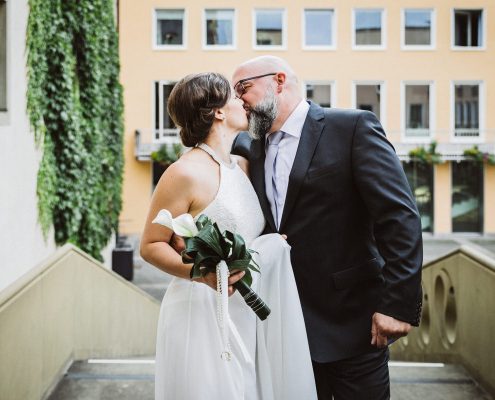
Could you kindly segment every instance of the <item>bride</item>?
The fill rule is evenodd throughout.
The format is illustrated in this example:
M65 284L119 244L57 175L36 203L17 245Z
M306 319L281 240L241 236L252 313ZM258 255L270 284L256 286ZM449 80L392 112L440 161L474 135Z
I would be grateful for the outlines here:
M255 192L249 180L247 160L229 154L233 141L239 131L246 130L248 123L242 100L235 98L228 80L218 73L203 73L187 76L177 83L169 97L168 112L178 127L183 145L193 148L165 171L154 192L141 243L141 254L144 259L174 277L165 294L161 307L157 332L155 379L155 400L173 399L178 400L278 400L316 400L316 391L302 312L290 262L290 247L279 234L261 235L264 229L265 221ZM231 320L226 344L217 313L217 275L210 273L199 279L190 280L191 264L184 264L179 254L168 244L172 237L172 230L151 222L162 208L169 210L174 217L188 212L195 218L204 213L222 229L238 233L244 238L248 247L256 251L255 258L260 268L260 274L253 272L253 288L273 311L265 321L260 321L232 285L244 276L244 272L232 272L228 279L229 291L228 308ZM231 357L221 357L225 348L230 349Z

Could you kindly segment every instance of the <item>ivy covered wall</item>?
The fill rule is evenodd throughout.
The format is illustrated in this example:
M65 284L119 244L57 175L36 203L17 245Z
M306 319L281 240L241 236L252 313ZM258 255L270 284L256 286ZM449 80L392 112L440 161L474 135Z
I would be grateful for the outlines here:
M101 261L101 252L118 225L118 219L122 205L121 197L123 162L123 111L122 88L119 81L118 39L115 25L113 0L29 0L29 13L27 37L27 61L28 79L27 102L28 114L35 138L43 153L38 176L37 188L39 220L45 236L54 226L55 242L60 245L69 241Z

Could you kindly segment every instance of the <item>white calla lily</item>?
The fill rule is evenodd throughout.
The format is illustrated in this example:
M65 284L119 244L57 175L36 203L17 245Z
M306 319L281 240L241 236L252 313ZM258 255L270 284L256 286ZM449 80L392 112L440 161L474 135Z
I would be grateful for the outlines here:
M180 236L185 237L193 237L198 234L198 230L194 221L193 217L187 213L180 215L174 219L169 211L165 209L161 209L155 218L151 223L156 223L166 227L174 231L174 233Z
M186 213L179 216L172 220L173 228L174 231L177 235L185 237L192 237L196 236L199 232L197 228L193 218L190 214Z
M159 224L164 226L172 230L173 230L173 222L172 224L173 219L171 214L168 210L164 209L161 209L155 218L152 222L153 223Z

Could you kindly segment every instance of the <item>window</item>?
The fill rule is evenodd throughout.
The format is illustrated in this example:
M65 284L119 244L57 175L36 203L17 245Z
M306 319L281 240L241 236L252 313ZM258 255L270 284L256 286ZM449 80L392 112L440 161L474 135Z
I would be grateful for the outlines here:
M154 83L155 108L154 113L154 126L155 126L153 138L154 142L162 142L167 141L167 138L175 138L177 135L177 129L167 111L167 105L168 99L172 90L175 85L175 82L163 81L158 81Z
M234 16L235 14L233 9L205 9L205 45L214 48L232 48L235 46L234 39Z
M284 27L285 23L285 14L284 10L255 10L255 48L267 47L276 48L283 48L285 45L285 31Z
M335 33L334 10L330 9L304 9L304 30L303 45L307 48L319 48L326 49L335 47Z
M469 137L480 137L480 84L454 84L454 118L455 126L454 135L456 138Z
M156 23L156 41L155 43L158 48L183 48L185 45L185 11L178 9L170 9L166 10L162 9L155 11Z
M426 232L433 232L433 182L434 180L433 165L412 161L408 163L403 163L403 167L412 192L414 195L421 218L422 231Z
M355 87L355 107L358 109L371 111L376 115L379 120L382 118L381 101L382 84L357 84Z
M420 48L424 49L425 47L430 48L434 46L433 39L433 10L407 9L403 10L403 46L410 49L416 48Z
M452 228L453 232L482 232L483 228L483 164L469 161L464 161L460 162L454 162L451 164L452 170Z
M328 108L332 106L332 95L333 97L332 83L326 83L317 82L313 83L305 83L305 95L307 99L323 107Z
M404 102L405 106L404 114L405 116L405 136L409 138L426 138L430 137L430 118L431 114L430 105L430 84L406 84L404 92L405 98Z
M384 11L380 9L355 9L353 15L353 21L354 27L353 32L354 36L353 45L355 48L370 49L383 49L385 44L384 35Z
M484 46L483 39L483 10L476 10L454 9L454 46L464 48L480 48Z
M6 26L7 22L6 13L7 15L6 5L6 1L0 0L0 112L4 112L7 111L7 51L6 53L7 45L7 31Z

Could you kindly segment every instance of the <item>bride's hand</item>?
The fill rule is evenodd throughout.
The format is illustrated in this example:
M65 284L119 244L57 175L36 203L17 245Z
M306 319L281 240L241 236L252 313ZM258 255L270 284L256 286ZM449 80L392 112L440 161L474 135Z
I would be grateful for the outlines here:
M235 291L233 284L242 279L246 272L238 270L233 270L228 279L228 295L231 296ZM193 279L194 281L203 283L209 286L216 291L217 289L217 281L216 274L212 272L208 272L206 275L199 278Z
M185 249L185 240L180 236L173 233L171 238L170 239L169 243L172 248L179 254Z

